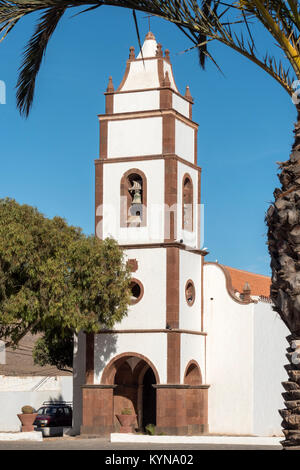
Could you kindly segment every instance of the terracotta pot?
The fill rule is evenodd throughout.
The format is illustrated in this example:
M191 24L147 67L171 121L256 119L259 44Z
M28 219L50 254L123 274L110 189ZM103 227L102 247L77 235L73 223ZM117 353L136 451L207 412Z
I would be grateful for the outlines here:
M133 431L133 429L132 428L136 418L136 416L135 414L129 415L121 414L116 415L116 416L119 421L121 426L120 431L122 433L132 433Z
M34 431L34 427L33 424L37 415L37 413L32 413L28 414L19 414L17 415L20 420L22 424L21 432L25 432Z

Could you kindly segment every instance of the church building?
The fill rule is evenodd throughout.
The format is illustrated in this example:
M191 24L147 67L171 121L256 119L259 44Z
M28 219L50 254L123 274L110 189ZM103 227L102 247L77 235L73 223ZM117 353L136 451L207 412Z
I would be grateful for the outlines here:
M207 251L201 247L202 216L201 205L201 169L197 163L197 142L198 124L193 121L192 110L194 104L188 85L183 95L177 88L168 50L164 51L150 31L138 56L132 46L122 83L116 89L110 77L107 89L105 113L100 115L100 156L95 162L96 234L99 238L113 237L123 248L132 272L131 292L132 296L128 314L113 330L103 330L96 334L79 334L74 357L74 430L83 434L106 435L119 430L118 414L129 408L136 417L134 428L142 432L147 424L155 424L156 432L171 435L194 435L206 433L222 433L260 435L280 435L281 381L285 379L284 359L286 328L273 311L269 298L269 278L225 267L220 264L204 262Z

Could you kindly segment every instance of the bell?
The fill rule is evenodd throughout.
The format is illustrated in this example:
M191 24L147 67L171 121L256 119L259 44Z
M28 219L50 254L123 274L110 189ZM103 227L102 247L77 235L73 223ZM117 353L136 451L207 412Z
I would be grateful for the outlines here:
M130 191L137 190L141 190L141 185L138 181L134 180L133 183L132 188L131 186Z
M129 190L129 191L133 197L132 204L142 204L141 190L142 188L141 184L137 181L133 181L132 187Z
M138 190L137 190L134 195L133 199L132 204L141 204L142 202L141 196L141 192Z

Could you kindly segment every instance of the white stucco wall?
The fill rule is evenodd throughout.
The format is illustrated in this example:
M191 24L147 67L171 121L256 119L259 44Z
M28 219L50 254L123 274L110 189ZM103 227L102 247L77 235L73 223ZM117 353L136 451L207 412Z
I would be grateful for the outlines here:
M172 87L175 91L179 91L178 90L176 86L173 74L173 70L171 65L168 62L164 61L164 75L165 75L167 71L168 73L171 84L171 89Z
M194 163L195 151L195 130L191 127L176 118L175 125L175 152L178 156L187 160L192 163Z
M206 385L206 379L205 350L205 336L186 334L181 334L181 352L180 371L181 383L184 383L184 375L187 365L191 360L195 360L199 365L202 377L202 383Z
M128 76L121 90L123 91L143 89L150 88L157 88L160 86L159 82L158 67L158 63L157 59L148 60L142 61L131 62Z
M221 269L214 265L204 265L204 301L205 323L204 329L207 333L207 382L210 386L208 396L208 406L209 428L211 433L242 434L253 434L253 397L254 375L253 340L253 304L244 306L233 301L227 292L225 284L225 277Z
M153 90L149 91L146 91L127 93L114 94L114 113L134 112L141 111L151 110L155 110L159 109L160 105L160 92L157 90Z
M181 114L189 118L189 106L190 106L189 102L182 98L178 95L174 93L172 93L172 102L173 108Z
M281 418L277 410L284 408L282 396L283 389L281 382L287 380L287 375L284 368L286 362L285 353L288 330L278 316L272 309L272 305L261 301L247 305L241 305L232 300L226 290L224 273L217 265L204 265L204 272L204 328L207 333L207 382L211 385L209 391L209 421L210 431L218 433L247 434L266 436L281 436Z
M72 402L72 376L63 377L59 376L57 378L49 377L49 378L40 376L38 377L6 377L0 376L0 382L1 386L0 391L0 432L16 432L20 431L21 424L17 416L21 412L21 408L25 405L29 405L37 409L42 405L44 401L60 400ZM55 381L56 387L53 386Z
M108 124L108 158L117 157L141 156L162 154L162 117L150 117L148 118L143 118L109 121Z
M143 296L139 302L129 307L128 315L119 323L115 323L115 329L164 329L166 325L166 250L163 248L157 248L153 249L148 249L127 250L126 255L129 259L136 259L138 262L138 270L131 275L143 284L144 290Z
M151 57L155 57L156 55L157 47L157 43L155 39L146 39L143 44L142 49L139 53L137 57L137 59L139 59Z
M100 384L103 371L105 367L110 361L112 359L120 354L128 352L140 354L144 356L152 362L158 373L159 377L161 383L166 383L167 377L166 359L167 355L167 335L164 333L124 333L115 335L107 334L96 335L95 340L94 358L95 364L94 384Z
M151 161L131 162L130 164L125 162L119 163L108 163L104 165L103 182L103 207L104 211L103 222L103 238L110 236L114 238L121 244L134 244L138 242L159 242L164 240L164 202L165 168L163 160L149 160ZM141 170L145 175L147 179L147 227L140 227L120 228L120 185L123 174L131 168L135 168Z
M253 430L254 434L267 436L278 435L282 435L281 425L282 419L277 410L285 408L281 394L284 390L281 384L282 381L286 381L288 376L283 366L288 362L285 356L287 344L286 337L289 332L277 313L272 310L271 304L260 302L254 306L254 428Z
M180 250L180 260L179 264L180 268L180 282L179 303L180 307L179 318L179 328L197 331L201 331L201 256L188 251ZM189 306L186 301L185 290L186 283L190 278L193 282L195 287L195 300L192 306Z

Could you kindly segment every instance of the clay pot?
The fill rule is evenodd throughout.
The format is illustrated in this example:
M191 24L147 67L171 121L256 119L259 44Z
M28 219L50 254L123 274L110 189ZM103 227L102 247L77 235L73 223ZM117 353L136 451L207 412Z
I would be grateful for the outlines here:
M136 415L134 414L131 415L121 414L116 415L116 416L121 425L120 432L123 433L132 433L133 431L133 429L132 428L136 418Z
M27 432L34 431L34 427L33 424L37 415L37 413L33 413L27 414L22 413L17 415L20 420L22 424L21 432Z

